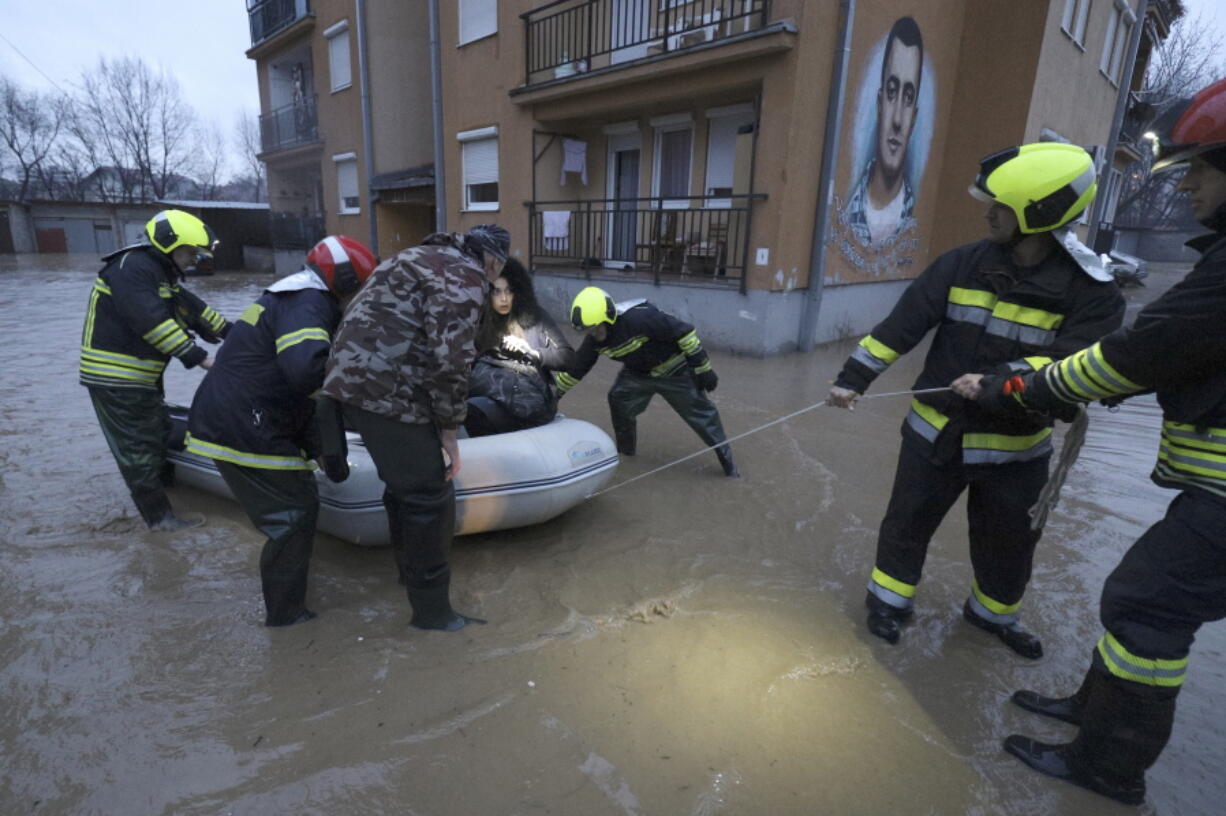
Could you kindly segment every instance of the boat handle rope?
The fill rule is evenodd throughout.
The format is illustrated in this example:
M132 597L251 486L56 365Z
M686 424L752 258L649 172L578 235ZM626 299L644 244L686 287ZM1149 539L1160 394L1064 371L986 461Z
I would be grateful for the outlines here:
M585 500L604 494L672 467L683 462L788 420L828 404L826 399L788 414L710 446L704 448L606 488L596 491L585 496ZM892 392L858 396L857 400L877 399L891 397L937 393L951 391L950 386L924 389Z

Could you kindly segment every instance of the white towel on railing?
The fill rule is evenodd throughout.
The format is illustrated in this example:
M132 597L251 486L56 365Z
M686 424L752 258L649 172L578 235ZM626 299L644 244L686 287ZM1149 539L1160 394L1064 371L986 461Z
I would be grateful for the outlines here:
M557 251L563 251L568 249L568 242L569 238L571 211L542 211L544 243L546 250Z
M562 143L563 157L560 184L565 186L567 172L576 172L581 174L581 180L585 187L588 183L586 168L586 142L581 140L563 139Z

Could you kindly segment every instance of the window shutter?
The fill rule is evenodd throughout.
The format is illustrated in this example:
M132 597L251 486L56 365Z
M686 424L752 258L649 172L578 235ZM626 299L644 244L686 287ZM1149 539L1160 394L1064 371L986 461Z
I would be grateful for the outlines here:
M465 184L470 185L497 182L499 173L498 158L498 140L494 138L467 142L463 143Z

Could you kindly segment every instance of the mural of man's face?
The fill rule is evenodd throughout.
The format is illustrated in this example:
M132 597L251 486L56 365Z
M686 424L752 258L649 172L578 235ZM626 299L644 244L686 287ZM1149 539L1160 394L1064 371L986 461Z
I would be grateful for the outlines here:
M922 68L920 46L907 46L893 39L886 62L883 83L877 94L877 144L876 148L877 170L892 182L901 172L908 145L916 120L918 87Z

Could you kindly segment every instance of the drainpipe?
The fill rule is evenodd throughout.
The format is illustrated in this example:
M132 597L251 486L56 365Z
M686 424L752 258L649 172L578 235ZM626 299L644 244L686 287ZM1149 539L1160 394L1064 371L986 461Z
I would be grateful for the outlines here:
M833 70L825 127L815 222L812 241L808 288L801 318L797 343L798 351L807 352L815 347L817 322L820 311L826 266L826 246L829 234L829 222L832 212L833 185L837 168L837 152L840 138L855 9L855 0L841 0L841 23Z
M1105 147L1105 155L1098 182L1098 193L1091 205L1086 244L1097 252L1101 251L1096 246L1101 221L1107 201L1107 193L1110 176L1114 163L1114 157L1118 144L1120 131L1126 111L1131 89L1131 81L1141 36L1147 13L1148 0L1138 0L1137 17L1131 29L1126 60L1121 68L1121 73L1127 67L1127 74L1121 76L1119 90L1111 127Z
M433 133L435 217L435 230L439 232L447 232L447 214L443 142L443 121L441 75L441 56L438 0L428 0L431 74Z
M365 0L356 0L357 34L358 53L361 93L361 110L363 134L363 147L365 171L367 183L367 196L370 225L370 247L375 254L379 255L377 217L375 206L376 196L371 186L374 176L374 154L372 114L370 100L370 87L368 53L368 44L366 30Z

